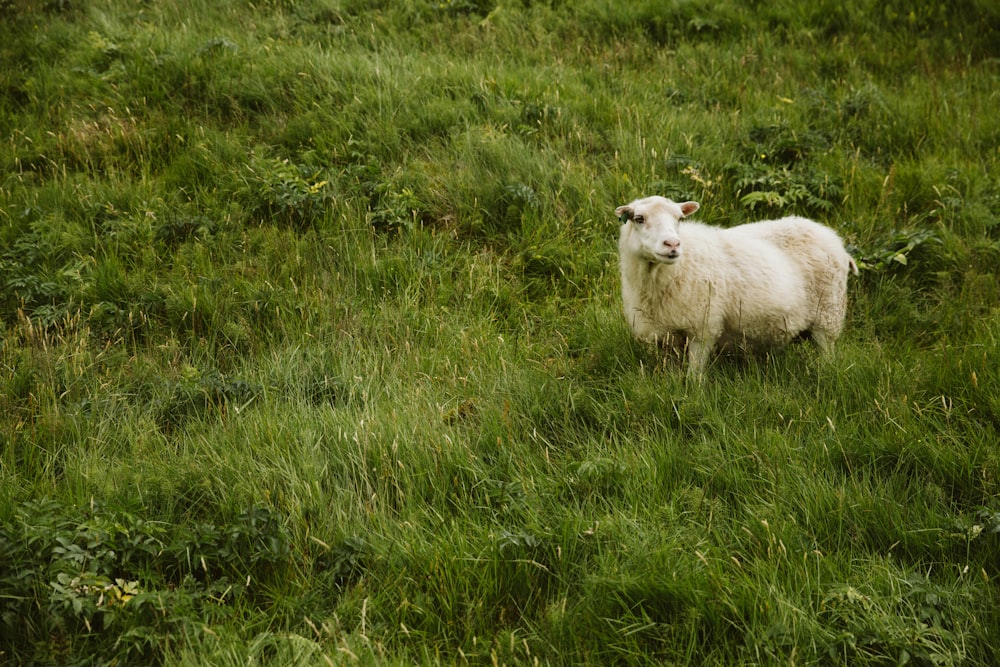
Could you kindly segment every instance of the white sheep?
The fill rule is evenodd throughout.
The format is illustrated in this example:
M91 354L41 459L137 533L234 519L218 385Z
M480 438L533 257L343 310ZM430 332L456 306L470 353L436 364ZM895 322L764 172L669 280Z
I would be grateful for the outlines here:
M679 222L699 209L698 202L679 203L654 195L617 208L616 214L622 222L619 245L624 313L634 334L640 340L687 347L689 376L701 376L713 351L731 343L755 348L781 346L807 331L823 353L829 353L841 331L845 315L848 272L859 273L836 231L800 216L753 223L726 229L691 221Z

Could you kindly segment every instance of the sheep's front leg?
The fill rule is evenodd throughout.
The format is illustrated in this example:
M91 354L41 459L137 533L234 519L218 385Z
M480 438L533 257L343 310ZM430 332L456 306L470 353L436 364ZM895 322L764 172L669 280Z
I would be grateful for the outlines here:
M820 352L822 357L827 358L832 356L834 344L836 337L831 335L825 330L816 329L811 332L813 340Z
M828 358L832 356L834 345L838 338L841 331L841 322L844 316L840 314L840 321L835 320L814 325L811 331L812 338L814 342L819 349L823 357Z
M691 378L701 379L708 362L711 353L714 347L714 341L708 341L700 337L690 337L688 340L688 364L687 375Z

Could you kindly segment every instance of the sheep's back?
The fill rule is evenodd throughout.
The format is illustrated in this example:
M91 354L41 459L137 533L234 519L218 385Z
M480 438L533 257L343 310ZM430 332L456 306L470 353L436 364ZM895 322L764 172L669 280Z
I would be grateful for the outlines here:
M752 223L733 228L743 234L768 240L786 252L790 258L812 274L819 273L824 274L830 271L837 273L847 270L849 259L841 239L833 229L806 218L791 216L779 219Z

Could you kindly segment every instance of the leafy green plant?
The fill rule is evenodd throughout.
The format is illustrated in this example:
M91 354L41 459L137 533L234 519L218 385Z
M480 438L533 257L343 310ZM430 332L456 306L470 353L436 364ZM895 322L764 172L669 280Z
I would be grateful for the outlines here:
M836 181L825 175L812 171L772 165L765 162L730 165L728 169L741 206L750 210L769 214L788 211L800 211L804 214L815 215L829 212L842 195L842 188Z
M924 229L899 230L880 243L877 248L872 251L863 251L853 247L849 249L858 265L859 269L874 271L883 271L895 266L906 266L909 262L910 253L926 242L941 242L932 230Z
M371 213L371 222L376 229L384 231L389 230L411 230L417 227L424 206L412 188L406 187L397 188L393 183L379 183L374 189L373 209Z
M30 232L21 236L0 255L0 280L3 286L3 293L0 301L3 305L3 319L13 321L21 310L36 318L40 324L47 326L57 322L70 313L67 287L57 274L46 266L44 242L39 234Z
M149 522L129 514L96 507L87 514L69 510L50 500L17 507L14 520L0 523L0 593L9 603L0 617L5 639L0 646L7 656L31 657L33 646L64 641L109 659L162 659L162 640L192 623L191 613L213 617L232 605L243 595L252 595L285 570L290 554L289 538L270 510L253 508L225 526L203 525L193 531L163 522Z
M784 124L752 127L744 140L743 153L744 159L726 166L725 171L735 190L740 206L753 211L759 210L769 214L792 211L813 215L828 213L842 197L843 189L839 180L817 170L807 159L810 154L825 147L827 139L816 131L794 132Z
M961 599L961 595L937 585L918 575L911 575L900 582L900 596L895 604L883 605L882 601L852 586L837 587L826 595L822 604L824 615L838 636L828 647L829 657L836 660L885 659L901 664L962 664L968 657L962 635L963 622L953 617L956 603Z
M248 165L240 195L246 203L250 220L263 223L272 222L302 229L314 225L326 212L334 197L330 182L318 171L303 165L296 165L287 160L256 158Z

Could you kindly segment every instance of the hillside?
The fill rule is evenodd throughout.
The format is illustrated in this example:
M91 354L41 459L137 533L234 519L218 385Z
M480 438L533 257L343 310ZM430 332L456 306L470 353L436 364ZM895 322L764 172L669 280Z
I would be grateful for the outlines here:
M1000 649L1000 175L1000 7L984 0L948 3L733 1L259 0L0 2L0 664L713 664L988 665ZM847 329L830 361L805 342L773 355L717 357L702 384L686 382L680 363L632 340L621 314L614 207L650 193L700 202L699 220L723 226L795 212L836 228L863 269L850 285Z

